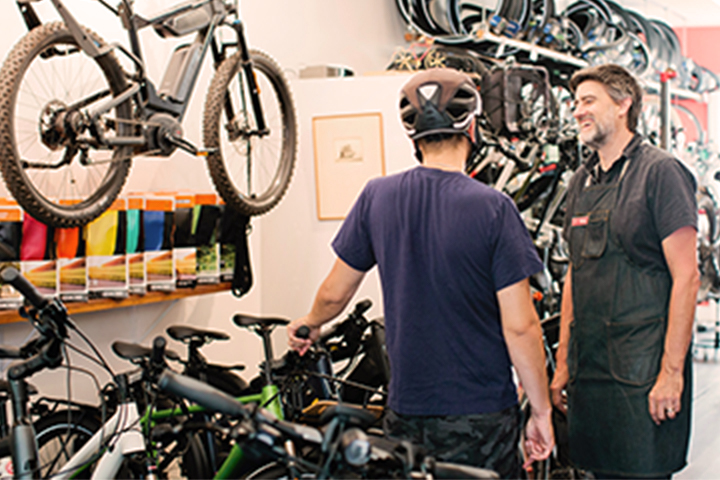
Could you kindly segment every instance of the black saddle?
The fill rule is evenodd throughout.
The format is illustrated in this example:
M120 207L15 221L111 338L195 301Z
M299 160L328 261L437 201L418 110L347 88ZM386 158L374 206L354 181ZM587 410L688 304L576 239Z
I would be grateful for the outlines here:
M233 316L233 321L238 327L247 328L257 326L261 327L284 326L288 325L290 321L286 319L271 317L256 317L244 314L237 314Z
M151 357L153 349L149 347L145 347L141 345L119 341L115 341L112 345L113 352L121 358L134 362L145 359L149 359ZM165 350L165 357L172 360L179 360L180 358L178 354L171 350Z
M205 343L216 340L221 341L229 340L230 336L223 332L201 329L185 325L175 325L167 328L166 331L170 337L177 341L188 342L195 340Z
M21 348L5 345L0 345L0 358L5 359L19 359L24 357L20 349Z

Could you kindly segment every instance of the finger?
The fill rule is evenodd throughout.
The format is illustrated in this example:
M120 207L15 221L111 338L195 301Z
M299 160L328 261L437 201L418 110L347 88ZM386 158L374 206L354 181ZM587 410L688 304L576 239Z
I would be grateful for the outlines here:
M523 464L522 468L527 470L532 464L535 460L533 455L531 452L531 448L533 448L529 445L530 441L526 441L526 458L524 463Z
M651 398L650 397L648 407L649 405L649 412L652 419L655 423L659 425L660 421L658 415L658 410L657 402Z
M666 414L666 409L662 406L658 406L660 407L656 407L656 422L658 425L667 419Z
M681 406L679 402L671 402L668 407L667 406L665 410L667 419L672 419L676 418L676 417L680 411Z

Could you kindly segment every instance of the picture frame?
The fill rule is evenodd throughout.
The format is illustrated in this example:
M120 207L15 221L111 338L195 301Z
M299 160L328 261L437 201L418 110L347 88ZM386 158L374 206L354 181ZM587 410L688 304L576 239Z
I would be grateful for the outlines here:
M385 175L385 164L382 113L377 112L313 117L312 121L315 164L317 211L318 220L340 220L344 219L364 186L372 178Z

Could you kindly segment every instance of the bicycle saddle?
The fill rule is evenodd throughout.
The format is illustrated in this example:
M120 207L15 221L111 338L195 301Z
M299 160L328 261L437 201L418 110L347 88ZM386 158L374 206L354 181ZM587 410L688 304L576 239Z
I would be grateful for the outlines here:
M167 328L166 331L169 336L175 340L184 342L188 342L196 339L204 343L207 343L214 340L229 340L230 336L223 332L200 329L194 327L183 325L175 325Z
M256 317L244 314L235 314L233 317L233 321L238 327L245 328L256 326L264 327L277 326L284 326L290 323L289 320L273 317Z
M4 379L0 379L0 399L5 398L5 394L9 394L11 391L10 386L8 381ZM33 385L27 382L27 391L28 395L33 395L38 393L37 388Z
M5 359L17 359L24 358L20 348L15 347L6 345L0 345L0 358Z
M324 424L337 417L345 417L349 424L358 426L362 428L366 428L375 423L377 416L368 410L359 406L355 406L346 404L337 404L326 409L320 416L320 423Z
M130 343L119 341L115 341L112 345L113 352L121 358L131 361L131 362L143 359L149 359L151 356L153 351L151 347L145 347L134 343ZM165 349L165 354L166 358L176 361L180 359L179 355L174 351Z

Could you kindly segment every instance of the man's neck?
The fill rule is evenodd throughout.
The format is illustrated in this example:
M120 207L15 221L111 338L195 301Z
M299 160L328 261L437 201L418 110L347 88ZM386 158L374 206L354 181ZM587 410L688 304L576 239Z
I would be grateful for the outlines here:
M427 152L423 153L423 165L424 167L450 171L464 171L466 157L467 159L468 152L466 148L457 148L455 149L445 149L439 152Z
M609 171L615 162L620 159L625 149L635 135L624 127L615 135L602 147L598 151L599 160L602 170L606 172Z

